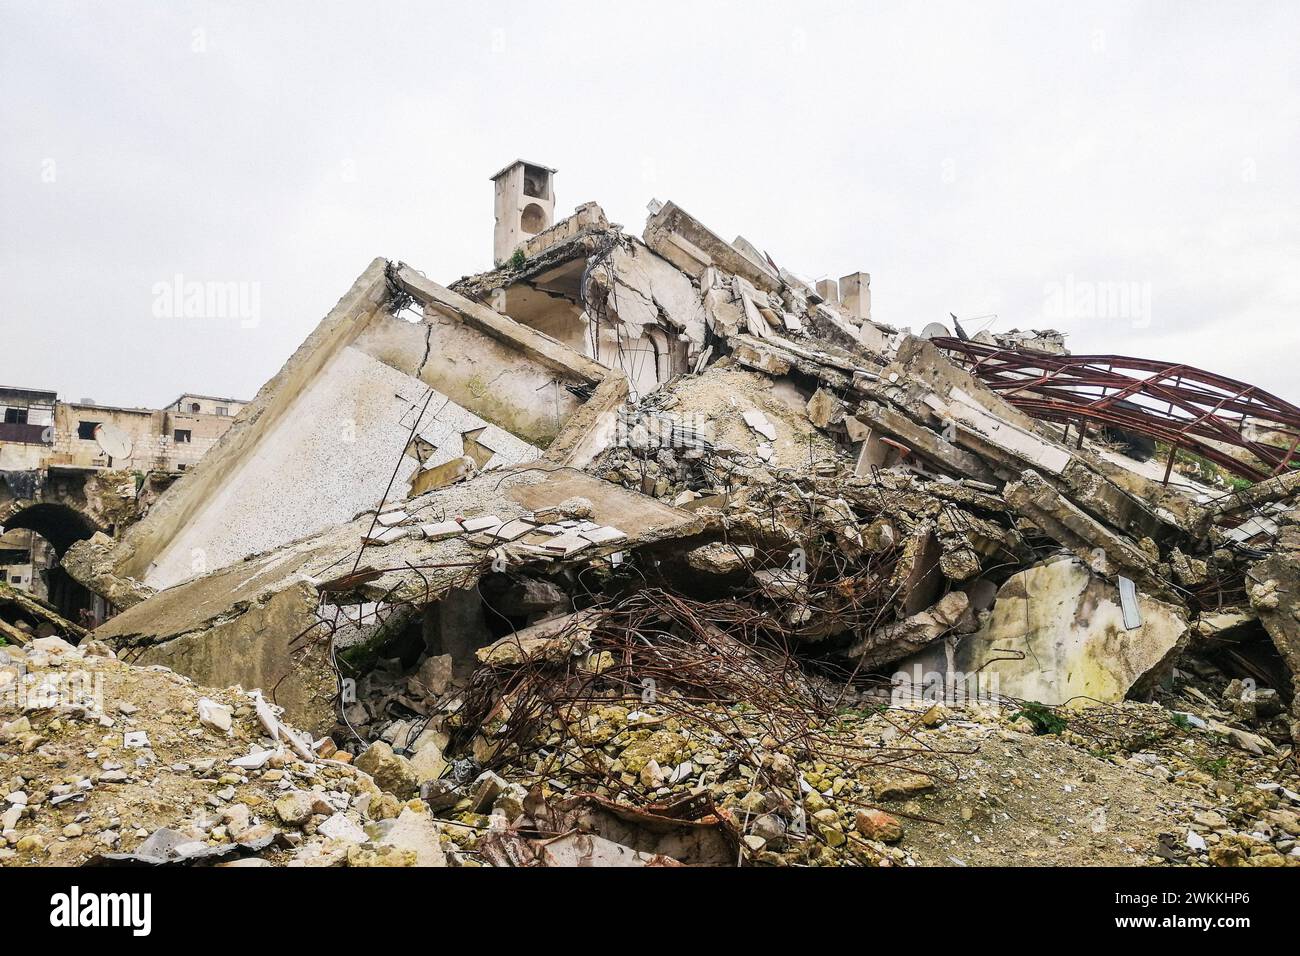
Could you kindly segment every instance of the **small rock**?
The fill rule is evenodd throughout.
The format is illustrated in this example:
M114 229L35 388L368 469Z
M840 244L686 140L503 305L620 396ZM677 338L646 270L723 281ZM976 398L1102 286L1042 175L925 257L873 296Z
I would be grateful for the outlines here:
M783 818L774 813L765 813L755 818L750 827L750 833L763 839L766 845L773 849L779 849L786 841L787 826Z
M508 786L505 780L491 771L485 771L475 779L471 789L471 812L478 813L485 813L493 804L497 798Z
M875 793L878 799L885 800L903 800L934 791L934 784L931 778L920 774L903 774L885 780L875 785Z
M339 840L350 843L363 843L368 840L368 836L362 828L343 813L335 813L319 825L317 832L330 839Z
M230 706L221 704L206 697L200 697L197 702L197 708L199 720L202 725L220 733L227 734L231 732L233 721L233 710Z
M440 696L446 693L452 682L453 676L453 660L451 655L444 654L427 657L420 665L415 675L418 681L434 696Z
M640 780L643 786L651 790L658 789L664 785L665 777L658 763L654 760L650 760L640 771Z
M252 824L252 817L251 812L247 806L241 803L231 805L223 810L221 817L232 840L238 841L250 828Z
M1193 817L1193 821L1202 826L1212 830L1224 828L1228 825L1226 819L1220 814L1211 810L1197 812Z
M381 847L390 847L404 853L412 853L416 859L413 865L424 867L441 867L446 865L446 859L440 843L439 830L428 811L408 808L402 810L395 823L380 842Z
M865 809L857 813L855 823L857 831L868 839L886 843L893 843L902 839L904 833L901 821L892 815L878 809Z
M308 821L312 815L314 799L311 795L302 791L292 791L276 799L274 808L279 818L286 824L292 826L300 826Z
M447 763L438 744L431 740L420 748L410 760L410 766L415 775L418 785L441 778L446 769Z
M418 865L416 852L387 845L374 846L367 844L352 844L347 851L347 866L352 867L414 867Z
M415 771L407 759L395 754L388 744L381 741L372 744L355 762L357 768L371 775L379 788L404 800L416 795L420 782Z
M921 716L920 723L927 728L933 728L944 724L948 718L948 714L944 707L938 704L934 704Z
M78 653L76 647L61 638L54 636L33 639L27 646L28 651L37 651L57 656L70 653Z

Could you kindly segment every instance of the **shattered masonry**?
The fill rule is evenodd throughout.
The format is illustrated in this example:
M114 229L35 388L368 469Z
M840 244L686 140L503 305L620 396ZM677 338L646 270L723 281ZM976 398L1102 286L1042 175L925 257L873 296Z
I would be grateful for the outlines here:
M1145 847L1152 860L1298 864L1294 785L1282 770L1300 733L1300 588L1291 554L1300 550L1299 409L1259 389L1189 367L1125 356L1071 356L1054 330L968 336L958 323L915 335L874 318L868 273L808 282L742 237L727 242L674 203L653 203L641 238L624 231L593 202L555 222L555 169L518 160L494 176L494 270L441 286L404 263L377 259L197 464L116 534L88 533L68 546L61 566L116 612L88 634L44 603L0 590L1 653L34 669L77 658L126 682L168 672L225 692L192 703L204 728L249 727L207 827L120 833L98 850L101 861L204 862L230 857L347 865L820 865L943 862L899 841L954 782L946 763L997 749L985 726L1117 742L1107 718L1204 732L1206 745L1273 761L1275 785L1242 813L1271 814L1268 830ZM331 787L324 799L287 782L290 767ZM8 723L4 734L36 750L31 726ZM1208 716L1162 706L1178 692ZM129 786L144 774L130 770L95 784ZM6 814L17 847L27 811Z

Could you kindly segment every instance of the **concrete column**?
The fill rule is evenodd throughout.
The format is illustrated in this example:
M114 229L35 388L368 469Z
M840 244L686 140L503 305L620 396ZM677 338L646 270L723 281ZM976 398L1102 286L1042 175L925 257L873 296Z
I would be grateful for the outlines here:
M816 290L819 296L829 305L838 305L840 300L838 286L835 280L829 279L824 279L816 281Z
M870 274L859 272L842 277L839 281L840 300L842 307L848 311L850 315L859 320L870 320L871 312Z
M868 428L859 449L855 471L855 475L859 477L869 477L872 473L873 468L885 468L891 463L891 459L896 459L896 449L882 439L880 434Z

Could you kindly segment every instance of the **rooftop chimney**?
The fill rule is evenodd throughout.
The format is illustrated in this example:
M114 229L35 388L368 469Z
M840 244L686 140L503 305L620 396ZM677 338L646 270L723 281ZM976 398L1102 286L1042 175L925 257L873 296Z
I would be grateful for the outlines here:
M554 183L555 169L521 160L515 160L493 176L495 221L494 244L494 264L499 266L509 259L526 240L550 227L554 221Z

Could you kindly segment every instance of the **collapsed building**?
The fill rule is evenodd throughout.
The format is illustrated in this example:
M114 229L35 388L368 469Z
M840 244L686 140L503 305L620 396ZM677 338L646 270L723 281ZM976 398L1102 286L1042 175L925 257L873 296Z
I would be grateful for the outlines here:
M207 453L130 527L72 543L61 565L117 612L89 635L129 663L165 665L205 686L257 688L312 738L320 758L351 759L399 797L421 794L432 811L503 818L471 852L496 865L765 859L796 833L832 849L844 842L817 782L737 810L764 778L792 780L786 749L898 769L897 741L878 741L851 757L833 732L808 730L843 709L972 702L1068 709L1149 697L1181 670L1211 669L1277 700L1247 735L1275 749L1300 739L1300 605L1290 552L1300 549L1294 454L1300 439L1300 409L1263 390L1181 365L1117 356L1072 356L1054 331L968 337L958 323L915 334L872 317L869 274L809 282L740 236L729 243L674 203L653 202L642 236L631 235L591 202L555 223L554 169L518 160L494 176L494 269L441 286L407 264L377 258ZM577 847L535 835L582 826L605 837ZM745 731L722 728L708 708L744 705ZM578 766L585 797L566 796L561 770ZM709 738L708 760L689 741L694 731Z

